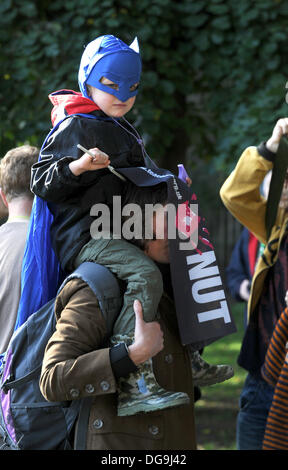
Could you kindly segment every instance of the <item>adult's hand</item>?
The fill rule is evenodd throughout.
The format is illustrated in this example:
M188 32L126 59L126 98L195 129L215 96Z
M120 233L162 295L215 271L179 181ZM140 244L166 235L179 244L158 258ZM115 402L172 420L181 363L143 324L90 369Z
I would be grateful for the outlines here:
M272 152L276 153L278 149L280 140L283 135L288 134L288 118L282 118L277 121L277 122L272 132L272 133L271 137L267 140L266 145L267 149L271 151Z
M164 346L163 332L162 331L159 323L155 321L151 322L145 322L143 318L143 313L142 306L139 300L135 300L134 303L135 320L135 324L134 343L128 348L130 357L133 362L138 365L155 356L158 352L162 350Z
M245 279L241 282L239 290L239 295L244 301L248 302L250 294L250 281L247 279Z

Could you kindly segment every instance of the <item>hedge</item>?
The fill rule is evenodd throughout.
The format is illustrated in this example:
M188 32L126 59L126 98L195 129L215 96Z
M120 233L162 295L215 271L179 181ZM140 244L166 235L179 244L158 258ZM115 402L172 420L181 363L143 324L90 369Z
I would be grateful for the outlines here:
M276 120L287 113L286 84L288 75L287 38L288 5L285 0L238 1L230 0L184 0L177 2L170 0L142 0L138 2L130 0L53 0L2 0L0 4L1 83L0 96L1 115L0 140L1 157L10 147L26 142L40 145L51 126L50 117L51 107L47 97L50 92L63 88L78 89L77 78L78 66L84 45L100 34L113 34L130 43L136 35L140 43L143 65L143 72L140 91L133 111L126 117L138 127L145 139L148 152L161 166L174 170L178 161L184 162L193 174L193 168L203 167L209 175L219 171L226 173L230 171L241 152L248 145L254 145L268 137Z

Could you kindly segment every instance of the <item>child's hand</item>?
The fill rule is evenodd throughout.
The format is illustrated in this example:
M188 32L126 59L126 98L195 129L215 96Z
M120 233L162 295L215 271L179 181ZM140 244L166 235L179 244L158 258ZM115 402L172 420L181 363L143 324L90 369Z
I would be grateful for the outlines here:
M81 162L81 165L85 172L86 171L91 171L107 167L110 162L108 155L97 148L88 149L90 153L94 154L94 157L87 153L84 153L80 159L77 161Z
M279 144L281 138L284 134L288 134L288 118L283 118L278 120L272 132L270 139L266 142L266 146L268 150L275 153L277 152Z
M69 164L70 169L75 176L77 176L87 171L92 171L107 167L110 163L109 156L97 148L93 148L88 150L95 156L93 158L89 153L84 153L79 159L74 161Z
M192 184L192 180L189 176L187 177L186 178L186 183L188 186L189 188Z

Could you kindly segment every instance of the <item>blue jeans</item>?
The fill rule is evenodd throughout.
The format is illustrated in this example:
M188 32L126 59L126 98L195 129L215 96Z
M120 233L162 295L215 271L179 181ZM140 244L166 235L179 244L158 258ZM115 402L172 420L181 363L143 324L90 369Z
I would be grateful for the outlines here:
M268 413L271 405L274 391L274 387L273 387L262 379L257 379L248 374L242 391L240 396L239 407L240 408L237 419L236 436L236 444L238 450L261 450Z

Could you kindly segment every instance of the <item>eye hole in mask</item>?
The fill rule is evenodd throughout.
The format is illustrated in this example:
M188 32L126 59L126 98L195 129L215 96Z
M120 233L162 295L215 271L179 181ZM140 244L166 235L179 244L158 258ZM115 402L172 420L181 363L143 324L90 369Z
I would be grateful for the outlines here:
M136 91L139 87L139 83L136 83L130 86L130 91L132 92Z
M119 91L119 85L115 83L103 76L102 78L101 76L100 82L101 84L110 88L114 90ZM129 89L130 89L130 92L133 92L137 90L139 86L139 83L134 83L136 84L131 85Z
M101 77L100 82L102 84L105 86L106 86L114 90L119 91L119 85L113 82L105 77Z

